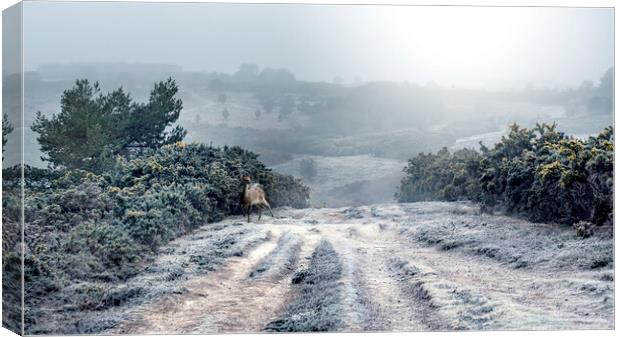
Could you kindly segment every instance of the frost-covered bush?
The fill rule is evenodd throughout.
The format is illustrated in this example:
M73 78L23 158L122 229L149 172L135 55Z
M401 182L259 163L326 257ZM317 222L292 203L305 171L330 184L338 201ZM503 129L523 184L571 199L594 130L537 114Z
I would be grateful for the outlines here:
M22 279L21 260L21 234L22 230L20 222L21 213L20 208L21 197L19 193L19 188L12 187L3 180L2 201L3 212L2 215L2 291L3 295L2 308L2 326L15 331L21 330L21 321L22 315L21 308L22 298L21 283Z
M306 207L310 191L300 180L273 172L257 159L257 155L238 147L224 147L220 148L197 144L178 143L149 153L136 159L130 160L119 159L114 170L105 175L111 185L119 188L124 193L143 194L144 191L161 191L163 185L183 190L183 194L191 205L205 215L209 221L220 220L224 215L240 213L239 202L241 187L241 176L246 175L252 177L253 181L263 185L269 201L273 207L285 206Z
M269 180L265 184L265 188L269 201L272 206L289 206L295 208L308 208L309 188L303 184L300 180L291 176L273 172Z
M272 206L306 207L309 190L298 179L273 172L257 160L257 155L237 147L219 148L197 144L186 144L179 142L127 159L119 156L109 170L101 174L76 169L68 170L45 170L25 167L25 254L26 328L36 325L38 319L49 312L50 306L61 308L66 305L82 310L90 310L111 303L122 303L124 299L104 300L110 285L120 282L136 274L143 260L165 243L207 222L217 221L228 215L240 213L241 176L248 175L264 186ZM20 266L19 208L20 170L15 168L4 169L3 204L4 272L21 274L9 266ZM7 310L7 315L18 315Z
M402 202L436 199L447 200L467 199L479 202L488 209L499 207L509 212L524 214L534 221L549 221L571 224L581 221L589 221L599 225L613 222L613 161L614 139L612 126L607 128L597 135L586 140L573 138L555 130L555 125L542 124L531 130L514 125L510 127L510 133L492 148L481 146L481 152L465 149L451 153L445 148L435 154L421 154L410 160L405 170L406 177L402 179L397 199Z
M479 152L468 149L463 149L451 154L446 148L442 148L436 155L421 153L416 157L410 160L405 170L407 176L401 180L401 185L398 198L401 202L439 199L453 201L458 199L465 195L474 195L478 193L479 185L470 178L479 174L479 162L482 158Z

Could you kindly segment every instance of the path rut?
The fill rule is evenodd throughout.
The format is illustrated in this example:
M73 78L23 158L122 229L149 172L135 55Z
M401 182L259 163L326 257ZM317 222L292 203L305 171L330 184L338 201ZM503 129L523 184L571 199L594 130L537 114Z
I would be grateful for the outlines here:
M259 244L240 256L230 257L219 269L187 279L182 285L188 291L182 294L169 294L130 310L124 322L108 333L153 334L263 332L269 323L279 319L287 306L299 293L300 287L291 281L296 273L306 269L313 252L321 240L329 240L342 266L342 275L338 284L340 325L338 331L404 331L482 329L613 329L613 275L613 264L602 269L554 270L539 268L522 268L462 249L452 249L416 241L407 231L421 223L448 221L464 209L471 211L474 207L460 204L438 203L427 207L391 204L354 208L295 210L278 210L279 219L264 218L259 224L243 224L256 230L271 233L270 239Z

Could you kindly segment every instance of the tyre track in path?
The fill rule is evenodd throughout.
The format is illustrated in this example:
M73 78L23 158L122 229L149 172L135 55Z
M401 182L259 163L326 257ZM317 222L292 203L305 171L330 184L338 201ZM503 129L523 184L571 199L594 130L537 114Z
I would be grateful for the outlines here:
M169 334L192 333L244 332L257 332L263 330L265 323L273 319L283 302L290 287L290 280L288 276L292 271L281 270L280 265L287 257L279 256L278 251L298 252L284 244L278 245L278 240L286 234L274 229L270 240L259 245L244 256L230 258L225 266L204 276L195 277L182 284L188 290L183 294L166 296L134 311L126 323L115 329L113 333L132 334ZM265 258L270 256L273 261L270 270L265 271L265 277L255 278L248 277ZM297 261L297 255L291 259Z
M326 236L331 238L337 253L343 261L344 268L342 281L343 287L344 325L342 331L417 331L428 330L428 325L424 322L426 314L417 302L406 300L397 281L391 275L382 251L388 248L379 233L366 233L368 225L360 225L354 226L333 224L324 230ZM362 236L368 240L362 245Z
M322 240L328 241L342 270L334 284L337 304L332 308L340 323L326 326L335 331L415 331L444 330L613 328L613 286L609 278L611 265L601 270L580 269L576 270L529 268L516 268L462 246L440 246L416 241L410 233L418 228L437 228L461 215L475 222L503 223L510 220L505 217L479 216L471 206L455 203L418 203L402 205L394 204L335 209L276 210L279 218L265 218L260 223L238 224L240 228L252 228L252 232L271 233L270 239L259 243L240 256L229 257L215 270L203 275L194 275L181 284L187 291L181 294L169 294L129 312L124 322L109 333L138 334L228 333L264 332L270 324L288 318L320 311L290 312L299 297L303 287L292 283L293 277L308 269L314 250ZM465 226L452 228L450 233L462 233L473 237L487 228L472 231ZM516 233L510 226L496 226L494 230L504 230L507 238ZM531 233L545 235L545 226L532 226ZM225 221L233 223L241 218L232 218ZM496 244L511 244L507 241Z

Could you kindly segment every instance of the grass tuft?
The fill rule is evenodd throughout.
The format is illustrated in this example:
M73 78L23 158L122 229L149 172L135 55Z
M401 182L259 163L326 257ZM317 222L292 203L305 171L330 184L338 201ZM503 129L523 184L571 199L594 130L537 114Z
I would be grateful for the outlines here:
M338 256L328 241L322 240L314 251L308 268L295 273L291 282L299 286L297 295L285 310L281 318L268 324L266 330L272 332L300 332L323 331L333 331L342 326L341 318L342 314L341 297L342 290L339 281L342 275L342 265Z

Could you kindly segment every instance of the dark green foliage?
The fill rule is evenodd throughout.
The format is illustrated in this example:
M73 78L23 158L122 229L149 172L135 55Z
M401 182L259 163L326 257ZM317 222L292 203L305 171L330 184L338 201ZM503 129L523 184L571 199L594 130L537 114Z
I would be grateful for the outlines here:
M399 201L419 201L433 199L441 199L453 201L458 199L464 195L476 195L479 185L469 177L479 175L479 163L482 157L477 151L466 149L459 150L452 154L445 147L435 155L421 153L416 157L410 160L405 170L407 177L403 178L398 196Z
M50 118L38 112L31 129L39 134L38 140L42 150L53 165L65 168L80 168L98 172L102 171L114 162L114 156L119 154L126 155L138 153L146 149L156 148L182 140L186 132L178 126L166 131L178 118L182 107L182 101L174 97L178 90L175 82L171 79L154 84L148 103L136 103L122 87L105 95L101 94L98 83L91 85L86 79L77 81L74 87L64 92L61 101L61 111Z
M126 153L131 149L137 150L158 148L164 145L173 144L183 139L186 134L185 130L179 126L174 127L170 131L166 131L178 118L182 109L182 101L174 96L179 92L175 81L170 78L164 81L155 84L153 90L151 91L148 103L137 104L136 109L132 111L128 125L125 125L126 141L125 148L127 151L120 154Z
M300 208L308 206L306 200L309 196L309 190L299 180L289 176L281 175L268 169L257 159L257 155L238 147L227 147L219 148L198 144L177 143L146 154L133 160L118 159L115 169L105 176L112 184L128 192L138 195L144 195L146 191L162 191L163 186L172 186L183 191L191 205L207 217L205 221L217 221L227 214L240 214L239 199L241 188L241 177L246 174L264 187L268 200L273 207L288 206Z
M585 140L573 138L555 130L555 125L542 124L531 130L513 124L508 135L491 149L481 146L481 152L465 149L451 153L445 148L435 154L421 154L410 160L405 170L407 176L402 179L398 200L402 202L436 199L447 200L467 199L482 203L488 209L500 207L511 213L526 214L532 221L549 221L570 224L583 220L600 225L613 222L613 130L610 126L596 136Z

